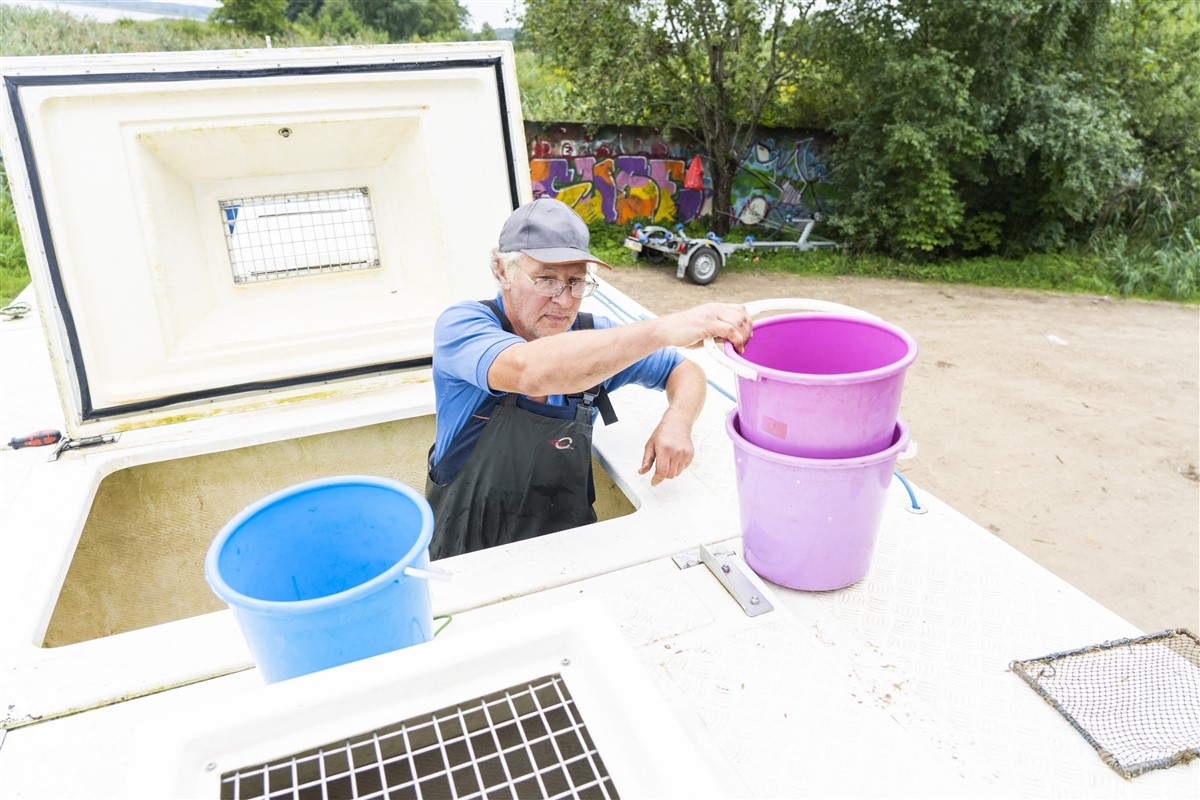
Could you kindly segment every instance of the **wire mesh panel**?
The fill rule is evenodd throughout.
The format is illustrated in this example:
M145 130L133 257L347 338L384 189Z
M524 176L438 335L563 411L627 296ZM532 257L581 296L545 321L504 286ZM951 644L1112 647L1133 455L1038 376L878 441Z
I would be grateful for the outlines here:
M1132 639L1125 639L1010 664L1010 668L1055 707L1092 745L1106 763L1126 778L1200 757L1200 641L1192 632L1179 628Z
M333 272L378 267L380 262L369 192L365 187L347 189L227 199L219 201L234 282L241 283L324 272Z
M619 797L561 676L554 674L395 724L263 764L246 767L222 774L221 797L230 800L262 798L614 798Z

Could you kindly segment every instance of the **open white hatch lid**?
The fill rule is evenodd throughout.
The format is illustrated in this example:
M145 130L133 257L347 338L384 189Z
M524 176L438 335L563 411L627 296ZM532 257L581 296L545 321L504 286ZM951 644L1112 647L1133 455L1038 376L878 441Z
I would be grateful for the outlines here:
M0 142L70 432L159 424L197 404L317 383L334 392L362 377L429 365L433 322L444 307L463 298L491 296L494 289L485 260L508 213L530 197L528 166L511 47L503 42L5 59Z

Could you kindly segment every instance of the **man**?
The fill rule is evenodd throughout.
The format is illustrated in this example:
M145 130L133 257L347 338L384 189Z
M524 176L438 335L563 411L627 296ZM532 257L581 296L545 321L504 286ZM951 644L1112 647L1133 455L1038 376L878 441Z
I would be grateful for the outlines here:
M517 209L504 224L490 264L500 290L492 302L461 302L444 311L435 325L433 374L436 397L436 439L430 453L426 495L434 511L435 530L429 553L434 560L595 522L591 438L596 409L608 410L607 393L631 382L666 392L668 407L646 445L640 475L653 468L652 486L679 475L693 460L691 430L704 402L707 387L703 371L673 348L698 346L707 336L728 339L740 350L751 334L751 320L743 305L712 303L663 317L620 326L608 318L578 314L582 300L596 289L593 264L609 266L588 252L589 236L586 224L572 209L556 199L540 198Z

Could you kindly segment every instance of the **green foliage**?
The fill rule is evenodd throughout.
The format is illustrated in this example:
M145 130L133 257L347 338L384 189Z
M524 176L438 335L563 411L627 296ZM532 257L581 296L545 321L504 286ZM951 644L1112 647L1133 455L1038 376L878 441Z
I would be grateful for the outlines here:
M841 81L835 65L807 57L800 57L795 75L780 81L779 91L764 110L761 124L768 127L831 130L836 117L835 94L827 88Z
M1103 43L1103 56L1096 78L1116 93L1129 112L1129 123L1137 138L1149 169L1162 173L1195 169L1200 161L1200 94L1200 5L1192 0L1124 0L1112 6L1112 24L1106 28Z
M295 22L303 17L307 17L311 20L316 19L319 15L326 0L286 0L285 15L289 21Z
M1117 248L1110 258L1111 273L1122 294L1129 296L1150 296L1174 298L1195 298L1200 281L1200 241L1189 231L1178 246L1162 247L1152 250L1145 246L1141 250Z
M841 236L861 250L939 257L966 252L1045 252L1064 247L1094 223L1098 212L1136 162L1135 142L1128 129L1128 113L1108 89L1088 76L1101 60L1109 0L976 0L970 3L930 3L925 0L901 0L880 4L857 0L839 0L820 14L824 57L842 78L834 128L841 140L835 158L844 195L834 222Z
M0 306L6 305L30 282L23 244L15 214L3 159L0 157Z
M600 220L588 223L589 233L589 251L611 265L626 264L633 263L633 252L624 247L624 241L629 232L629 229ZM646 224L646 220L641 221Z
M0 54L12 56L239 49L258 49L263 47L263 39L227 25L187 20L156 20L116 24L76 18L66 12L33 9L0 2ZM381 43L386 41L385 35L362 26L339 30L338 25L306 27L303 21L271 40L274 47ZM326 5L335 10L346 0L327 0Z
M980 154L986 142L973 121L969 87L974 72L958 68L951 53L930 46L903 59L890 59L855 77L864 101L856 114L835 124L841 140L833 158L847 167L838 176L849 196L839 204L836 224L840 234L865 249L928 252L950 246L964 218L966 201L957 190L962 162Z
M224 23L253 35L265 35L276 36L288 29L289 21L286 13L288 0L221 0L221 4L210 13L209 18L211 22Z
M1193 195L1190 206L1172 204L1169 199L1149 197L1132 209L1131 224L1122 227L1109 223L1093 242L1093 250L1105 263L1124 294L1185 297L1195 294L1200 284L1200 217ZM1164 193L1170 196L1181 196L1181 189L1175 188Z
M387 42L387 35L364 24L354 11L350 0L311 0L299 12L293 20L294 26L293 30L299 35L319 42L356 40L382 43ZM289 19L292 12L292 0L289 4Z
M1195 89L1200 83L1200 5L1184 0L1128 0L1114 6L1114 23L1106 32L1104 58L1097 78L1112 90L1130 112L1128 121L1138 141L1142 168L1127 173L1120 189L1106 200L1092 236L1093 248L1105 261L1126 292L1170 292L1181 297L1200 283L1198 243L1200 239L1200 93Z
M157 20L127 24L112 24L77 18L65 12L50 10L42 10L0 2L0 51L5 57L78 54L260 48L264 45L262 39L242 31L192 20Z
M579 119L576 107L572 101L573 87L568 77L551 63L540 59L528 49L520 48L515 51L515 58L521 91L522 116L527 120L548 122Z
M357 15L365 24L387 34L391 42L427 41L471 38L465 27L469 12L456 0L349 0Z

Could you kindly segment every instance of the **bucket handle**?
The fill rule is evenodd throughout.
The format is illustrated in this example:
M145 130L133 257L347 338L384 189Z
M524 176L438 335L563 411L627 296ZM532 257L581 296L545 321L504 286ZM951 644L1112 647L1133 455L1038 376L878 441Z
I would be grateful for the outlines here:
M415 578L440 581L445 582L450 581L452 577L452 573L435 566L431 565L424 569L411 566L406 566L403 571L406 576Z
M834 313L869 320L879 320L877 316L853 307L829 301L801 298L777 298L751 301L744 304L747 311L752 318L762 313L770 311L796 311L818 313ZM732 371L738 376L748 380L757 380L759 375L756 370L744 363L735 362L727 356L722 345L718 345L713 338L709 337L704 340L705 349L716 361Z

